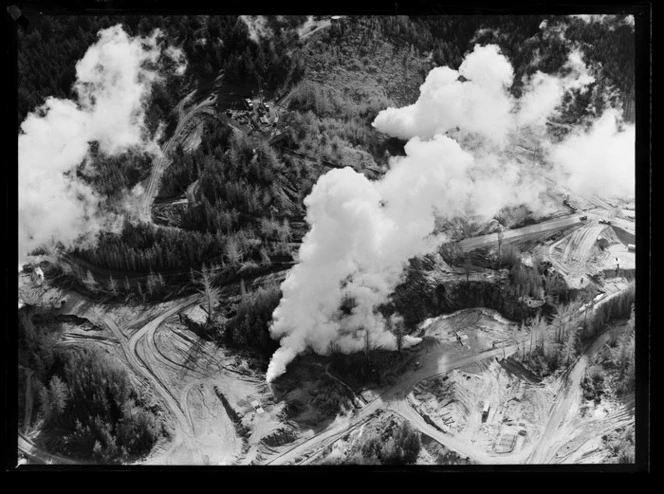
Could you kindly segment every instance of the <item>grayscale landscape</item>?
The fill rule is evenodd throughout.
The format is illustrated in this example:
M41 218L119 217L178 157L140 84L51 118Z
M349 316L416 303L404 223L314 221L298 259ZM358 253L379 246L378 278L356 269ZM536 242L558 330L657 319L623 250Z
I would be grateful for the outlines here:
M635 36L633 15L387 16L42 15L25 11L30 27L18 29L18 465L393 465L635 464L635 282Z

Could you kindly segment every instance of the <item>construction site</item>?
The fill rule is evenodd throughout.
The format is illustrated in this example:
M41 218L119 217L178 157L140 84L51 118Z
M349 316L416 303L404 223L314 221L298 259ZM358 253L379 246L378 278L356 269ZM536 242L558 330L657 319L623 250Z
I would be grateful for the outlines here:
M265 349L228 340L250 296L281 286L280 295L294 285L295 267L310 261L315 229L314 192L304 200L295 180L284 171L271 178L270 186L286 198L279 206L263 205L265 219L289 226L276 250L261 250L262 264L248 257L235 264L231 256L210 254L196 271L212 276L218 292L213 304L210 288L194 287L194 268L125 271L97 265L74 250L42 249L25 256L18 273L18 314L21 345L38 344L57 353L82 350L100 352L121 369L163 431L148 453L124 456L123 465L239 466L372 464L462 465L634 463L635 393L626 384L634 357L634 295L636 279L636 219L634 198L601 197L594 192L581 193L539 166L547 157L538 135L523 131L511 138L501 157L525 169L533 184L543 190L537 207L506 205L488 219L480 214L437 216L429 237L439 240L433 248L406 258L389 295L371 316L389 322L385 306L402 317L408 334L398 333L396 346L380 345L379 335L361 327L353 351L342 350L347 327L322 351L313 343L302 346L275 378ZM157 231L186 231L186 212L208 201L199 178L175 195L161 191L163 177L178 150L186 155L204 147L207 125L213 121L240 139L263 141L283 163L286 157L316 176L353 169L364 181L379 183L398 159L410 159L410 147L376 132L387 157L382 163L356 143L343 142L335 158L292 145L298 122L291 91L249 91L225 79L222 71L208 90L189 90L174 109L177 121L131 201L137 216ZM50 420L44 401L50 387L40 381L36 356L19 354L17 465L87 465L101 460L64 454L71 441ZM296 50L314 52L326 36L352 37L354 29L373 30L371 23L359 28L341 16L309 18L299 29ZM348 297L330 320L359 314ZM279 318L277 310L261 337L285 348L269 330ZM259 214L240 210L239 217L258 222ZM423 67L430 67L432 55L419 53ZM325 72L320 68L307 74L314 81ZM376 210L386 211L392 198L382 201ZM405 69L404 82L416 73ZM307 205L294 213L300 199ZM327 202L324 210L337 214ZM344 70L329 77L345 77Z

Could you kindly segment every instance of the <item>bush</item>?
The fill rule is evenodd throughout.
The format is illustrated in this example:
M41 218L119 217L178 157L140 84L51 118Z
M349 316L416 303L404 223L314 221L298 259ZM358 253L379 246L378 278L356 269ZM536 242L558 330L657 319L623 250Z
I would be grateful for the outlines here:
M581 384L583 392L584 399L588 400L592 400L597 404L601 401L601 397L605 392L604 384L605 382L605 373L601 366L593 365L588 370Z
M398 425L393 422L380 434L377 432L370 434L362 444L359 449L362 458L370 463L394 465L414 463L418 456L421 446L420 434L408 422L403 422ZM351 457L351 461L356 457Z

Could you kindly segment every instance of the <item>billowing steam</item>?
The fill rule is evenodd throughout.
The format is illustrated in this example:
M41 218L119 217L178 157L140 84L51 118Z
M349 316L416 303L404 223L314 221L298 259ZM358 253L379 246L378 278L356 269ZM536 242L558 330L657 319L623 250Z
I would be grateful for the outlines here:
M379 181L372 181L351 169L332 170L320 178L305 201L310 229L300 249L299 261L282 285L283 299L273 315L272 336L282 340L268 367L267 380L272 382L298 354L308 347L321 354L328 353L332 344L345 353L364 349L367 334L373 346L396 347L395 336L386 329L386 322L376 309L385 302L402 279L407 260L430 251L436 246L431 236L436 216L446 218L473 214L489 219L505 206L525 203L537 211L544 186L537 176L543 170L514 163L507 152L511 137L522 126L542 126L558 111L567 90L582 89L593 81L578 51L572 51L562 77L537 73L527 82L524 95L518 101L507 92L513 81L513 68L495 45L476 46L456 71L448 67L433 68L421 87L419 100L407 107L382 110L372 124L381 132L409 140L405 147L406 157L391 158L389 171ZM626 177L633 172L633 128L619 133L614 111L609 111L587 132L574 133L561 143L542 146L550 151L549 173L573 188L592 184L603 191L618 184L626 190L634 185ZM596 180L595 173L604 169L603 179Z
M572 50L563 69L569 72L563 77L550 75L537 71L527 83L524 94L518 102L518 109L515 114L517 126L544 125L547 119L555 115L563 100L564 95L571 90L582 90L596 80L589 72L582 58L582 54L577 50Z
M437 134L443 134L458 127L468 133L477 133L497 144L504 144L510 129L514 125L511 113L513 102L507 90L513 82L513 69L508 60L500 54L497 46L491 45L484 47L476 45L475 50L465 58L458 71L445 67L434 68L428 75L420 89L421 95L415 104L402 108L389 108L379 113L373 124L379 130L392 136L407 139L417 136L427 139ZM460 80L460 76L466 80Z
M152 84L158 78L157 65L164 51L157 42L158 30L150 38L130 38L119 24L99 32L99 39L76 65L76 101L58 99L51 97L22 123L19 135L19 262L31 251L40 246L57 242L67 246L91 244L100 230L115 228L119 218L100 209L101 198L91 187L77 178L75 170L86 159L92 142L98 141L101 154L116 155L131 149L159 153L158 147L150 140L144 125L144 106ZM182 52L169 48L165 54L181 64Z
M635 193L635 125L625 125L623 130L619 130L620 115L616 110L608 110L585 132L575 132L560 144L552 146L549 158L553 163L559 176L558 180L572 190L580 194L600 194L604 197L613 197L625 199L633 198Z

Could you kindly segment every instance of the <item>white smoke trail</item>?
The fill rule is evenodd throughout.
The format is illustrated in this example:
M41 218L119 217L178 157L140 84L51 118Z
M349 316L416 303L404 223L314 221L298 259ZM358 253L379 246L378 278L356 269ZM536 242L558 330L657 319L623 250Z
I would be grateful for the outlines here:
M376 308L385 302L402 279L406 262L414 256L425 254L435 245L430 238L436 217L448 218L471 215L489 219L504 207L525 204L538 211L545 186L537 176L542 170L513 163L506 151L514 132L523 125L544 127L546 120L556 114L567 91L584 88L593 81L578 51L572 51L565 67L565 75L557 77L538 73L528 83L523 97L516 101L508 92L513 76L513 68L496 46L476 46L457 71L444 66L433 69L422 86L419 100L404 108L389 108L379 113L372 125L384 133L409 140L405 147L406 157L390 159L390 170L379 181L371 181L349 168L331 171L320 178L305 201L310 230L303 240L299 260L282 285L283 299L273 315L272 336L282 340L268 367L267 380L271 381L283 373L290 362L308 347L321 354L326 354L332 341L344 352L362 350L366 331L377 345L394 348L396 342ZM554 175L570 185L575 179L582 183L590 178L577 173L576 167L592 167L588 161L603 162L608 156L592 153L613 137L621 152L607 146L618 162L629 154L630 134L615 135L615 122L606 118L588 133L577 133L557 145L550 145ZM348 316L340 310L341 302L350 296L356 304ZM605 178L608 183L620 178L616 175Z
M101 154L116 155L131 149L158 152L158 147L150 141L144 125L145 105L152 83L160 78L157 66L163 51L157 41L159 30L147 38L130 38L119 25L99 31L99 39L76 65L76 101L48 98L44 104L23 121L19 138L19 262L31 251L40 246L59 242L65 246L90 245L101 230L114 228L119 217L100 209L101 198L89 185L76 178L75 169L85 161L91 142L98 141ZM182 52L171 49L167 53L182 67Z

